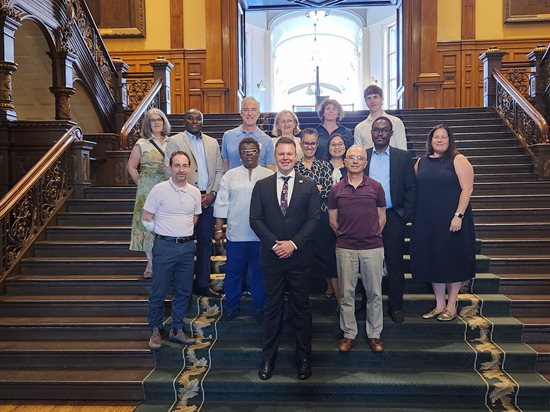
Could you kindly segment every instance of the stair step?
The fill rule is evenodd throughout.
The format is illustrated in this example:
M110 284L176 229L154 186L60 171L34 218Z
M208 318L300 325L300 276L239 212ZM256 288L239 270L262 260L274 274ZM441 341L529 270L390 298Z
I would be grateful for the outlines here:
M143 400L142 382L150 372L150 368L138 368L134 369L71 370L60 369L54 370L38 370L0 369L0 399L34 399L38 400L65 399L112 400Z
M533 164L525 162L527 163L515 163L497 164L499 163L491 164L482 164L472 163L474 167L474 172L476 176L481 175L488 173L501 173L505 174L512 173L533 173Z
M497 239L501 238L516 239L539 237L546 238L550 233L550 222L540 221L534 222L512 222L478 223L475 224L476 236L483 241L489 239Z
M500 285L499 292L506 295L521 295L540 294L542 293L550 295L550 274L547 273L543 274L523 274L511 273L509 274L500 274Z
M474 183L474 193L477 195L488 195L492 194L501 195L512 194L516 195L525 194L546 194L550 193L550 182L543 181L521 182L511 182L503 181L501 182L478 182Z
M108 212L122 212L127 213L132 211L134 207L135 199L130 199L121 198L117 199L70 199L67 203L67 210L70 212L89 212L93 211Z
M136 274L143 273L146 263L146 258L130 257L116 257L112 258L102 257L91 257L85 258L71 257L36 257L23 259L21 263L21 272L28 275L69 274L79 273L82 274Z
M94 340L98 341L109 340L143 340L148 341L150 333L144 316L132 317L99 316L93 317L79 316L81 317L0 317L0 333L4 340L52 341L69 340Z
M119 226L126 225L131 226L132 222L133 213L129 212L125 213L121 212L111 212L98 211L94 212L61 212L57 214L57 225L78 226L106 226L110 225L115 226Z
M550 316L517 316L518 321L519 321L524 325L523 328L522 338L524 342L529 343L550 343ZM548 315L548 312L545 314Z
M56 369L62 365L64 369L109 369L118 368L123 369L129 365L138 365L144 368L153 369L155 365L154 359L148 346L148 341L144 340L136 341L79 341L0 341L0 369Z
M550 295L539 295L530 294L526 295L506 295L511 301L511 315L517 317L530 317L545 316L550 314Z
M547 238L513 239L486 239L481 242L481 251L490 257L501 255L513 256L534 254L539 255L550 255L550 237Z
M536 343L528 345L537 352L537 372L543 374L543 373L550 374L550 343Z
M546 222L550 221L550 208L546 207L524 208L518 207L516 208L475 208L473 209L475 223L501 223L506 222L510 223L527 222Z
M60 240L54 241L39 241L34 243L33 248L35 257L80 257L84 258L91 257L143 257L145 252L139 251L133 251L129 250L130 243L128 239L119 241L89 240L82 240L64 241Z
M491 266L491 272L498 274L503 273L550 273L550 256L546 255L528 255L514 256L504 255L506 256L493 255L491 258L490 268Z
M90 321L98 317L106 317L111 316L118 317L122 316L146 318L148 309L148 293L141 295L124 295L120 294L102 295L71 295L67 294L61 295L44 294L40 295L8 295L0 296L0 312L3 316L48 318L55 317L66 317L70 318L85 317ZM82 293L86 291L72 288Z
M131 235L131 230L130 226L108 227L103 226L99 227L71 226L51 226L46 229L46 236L47 240L97 240L112 241L116 240L120 241L129 240Z
M547 207L550 200L550 194L531 194L527 195L523 194L521 195L517 194L497 195L487 195L481 196L474 194L471 198L471 202L474 209L481 209L505 207L506 208L521 207L525 207L529 206L534 207Z

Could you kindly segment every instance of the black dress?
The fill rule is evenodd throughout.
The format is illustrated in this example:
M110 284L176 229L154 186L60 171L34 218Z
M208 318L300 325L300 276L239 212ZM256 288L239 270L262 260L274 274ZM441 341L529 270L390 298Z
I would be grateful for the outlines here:
M475 231L472 213L470 204L464 214L461 230L454 232L449 232L449 226L457 207L461 190L458 178L454 168L453 159L445 160L426 156L420 159L416 176L417 182L417 204L416 219L413 226L411 250L411 267L413 279L417 281L439 283L448 283L464 281L470 279L475 276Z

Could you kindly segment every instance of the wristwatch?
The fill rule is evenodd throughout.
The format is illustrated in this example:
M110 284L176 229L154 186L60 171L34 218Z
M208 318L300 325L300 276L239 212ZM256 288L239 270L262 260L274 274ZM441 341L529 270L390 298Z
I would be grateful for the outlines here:
M455 216L461 219L465 218L464 217L464 214L456 212L454 215Z

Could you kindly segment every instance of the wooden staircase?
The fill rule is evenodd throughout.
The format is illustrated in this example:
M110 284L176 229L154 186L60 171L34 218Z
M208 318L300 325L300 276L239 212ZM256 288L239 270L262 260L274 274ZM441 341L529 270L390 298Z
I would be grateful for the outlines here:
M144 255L128 250L135 189L98 187L87 190L85 199L72 199L21 264L19 273L8 280L6 294L0 297L0 399L35 399L142 400L144 395L142 382L155 366L155 360L147 346L149 335L146 319L149 282L142 279L145 262ZM538 352L536 369L550 380L550 203L550 182L537 181L529 155L520 145L494 112L483 109L456 109L452 110L416 110L397 112L406 124L409 149L418 155L424 154L426 137L433 124L447 122L454 131L458 147L474 165L476 176L472 203L481 253L490 257L490 271L501 276L500 291L511 300L512 314L524 323L523 340ZM234 115L205 115L205 133L220 139L224 131L240 124L240 116ZM366 116L366 111L346 115L344 125L351 128ZM320 121L312 114L300 114L301 127L316 126ZM173 132L181 131L183 127L181 116L172 115ZM412 311L405 315L413 317L420 314Z

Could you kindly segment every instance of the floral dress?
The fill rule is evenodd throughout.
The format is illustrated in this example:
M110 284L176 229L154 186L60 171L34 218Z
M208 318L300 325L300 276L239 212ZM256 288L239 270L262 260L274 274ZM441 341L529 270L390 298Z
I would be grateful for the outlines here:
M136 143L140 148L141 152L140 167L140 171L133 214L130 246L130 250L150 252L153 247L154 237L141 223L142 210L146 199L153 186L163 181L167 180L164 165L164 159L161 153L153 145L148 139L140 138ZM166 144L154 141L164 152Z

